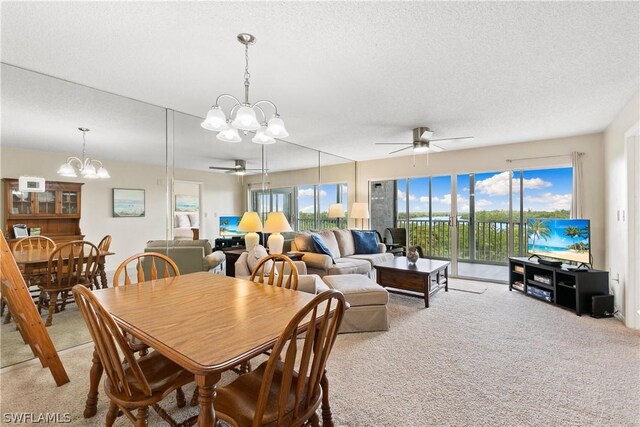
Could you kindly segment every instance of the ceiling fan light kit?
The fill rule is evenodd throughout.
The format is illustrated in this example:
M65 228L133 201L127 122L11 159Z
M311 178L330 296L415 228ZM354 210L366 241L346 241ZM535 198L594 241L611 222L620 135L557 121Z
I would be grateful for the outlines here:
M248 65L248 47L255 43L255 37L247 33L242 33L237 35L237 40L245 46L245 68L244 79L245 93L244 102L229 94L222 94L218 96L215 103L208 112L205 120L201 123L201 127L207 130L219 132L215 138L227 142L241 142L239 131L243 131L245 136L249 132L257 131L251 142L259 144L272 144L276 142L275 138L285 138L289 136L283 120L279 116L276 105L268 100L260 100L252 104L249 101L250 75ZM233 99L234 103L227 116L220 106L220 101L225 98ZM274 111L273 115L268 119L263 107L265 104L271 106Z

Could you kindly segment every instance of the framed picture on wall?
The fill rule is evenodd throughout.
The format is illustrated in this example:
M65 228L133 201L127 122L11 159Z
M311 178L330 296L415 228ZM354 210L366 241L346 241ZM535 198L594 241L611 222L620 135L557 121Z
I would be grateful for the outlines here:
M199 197L191 195L185 195L175 194L175 211L180 212L199 212Z
M129 189L113 188L113 217L145 217L145 189Z

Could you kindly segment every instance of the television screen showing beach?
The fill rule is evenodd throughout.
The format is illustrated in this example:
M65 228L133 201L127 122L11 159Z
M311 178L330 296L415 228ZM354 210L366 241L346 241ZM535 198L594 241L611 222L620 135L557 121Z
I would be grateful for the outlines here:
M527 226L527 242L528 252L535 255L583 263L590 263L590 239L589 220L583 219L529 219Z
M113 217L141 217L145 215L145 195L144 190L130 189L113 189Z
M220 236L229 236L242 235L246 233L237 230L239 224L242 217L236 216L220 216Z

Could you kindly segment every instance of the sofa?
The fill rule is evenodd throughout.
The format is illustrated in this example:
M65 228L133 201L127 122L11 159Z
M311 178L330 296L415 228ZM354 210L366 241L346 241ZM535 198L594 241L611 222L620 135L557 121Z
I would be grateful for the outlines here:
M356 245L352 231L347 229L330 229L317 232L305 231L296 233L291 246L291 251L304 253L303 260L310 274L317 274L322 277L327 275L358 274L366 275L375 280L375 270L373 266L393 260L393 254L387 253L385 245L377 240L377 247L375 253L356 253ZM311 234L317 234L322 240L332 254L319 253Z
M144 252L155 252L163 254L167 256L173 260L182 274L220 269L224 265L225 257L222 251L213 252L210 242L205 239L201 240L151 240L147 242Z
M308 274L305 263L301 261L292 261L298 271L298 290L304 292L316 294L329 289L329 288L317 274ZM251 272L248 263L248 252L243 252L235 263L235 277L245 279L249 279ZM286 268L284 273L288 273L288 268Z

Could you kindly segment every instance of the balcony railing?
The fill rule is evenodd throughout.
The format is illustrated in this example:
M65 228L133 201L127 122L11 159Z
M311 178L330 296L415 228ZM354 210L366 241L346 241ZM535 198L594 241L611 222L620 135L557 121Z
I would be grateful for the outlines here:
M498 264L504 264L508 263L509 246L508 221L476 221L471 228L468 220L458 219L458 259L462 261ZM399 219L397 223L397 227L409 229L409 242L413 245L421 245L426 257L447 259L451 258L450 227L448 220L433 220ZM514 240L515 251L519 253L519 238L518 227L515 227Z
M344 218L338 221L338 219L324 219L322 218L318 220L318 225L316 225L315 219L311 218L297 218L296 229L297 231L308 230L324 229L335 228L347 228L347 222ZM338 227L338 222L340 223Z

